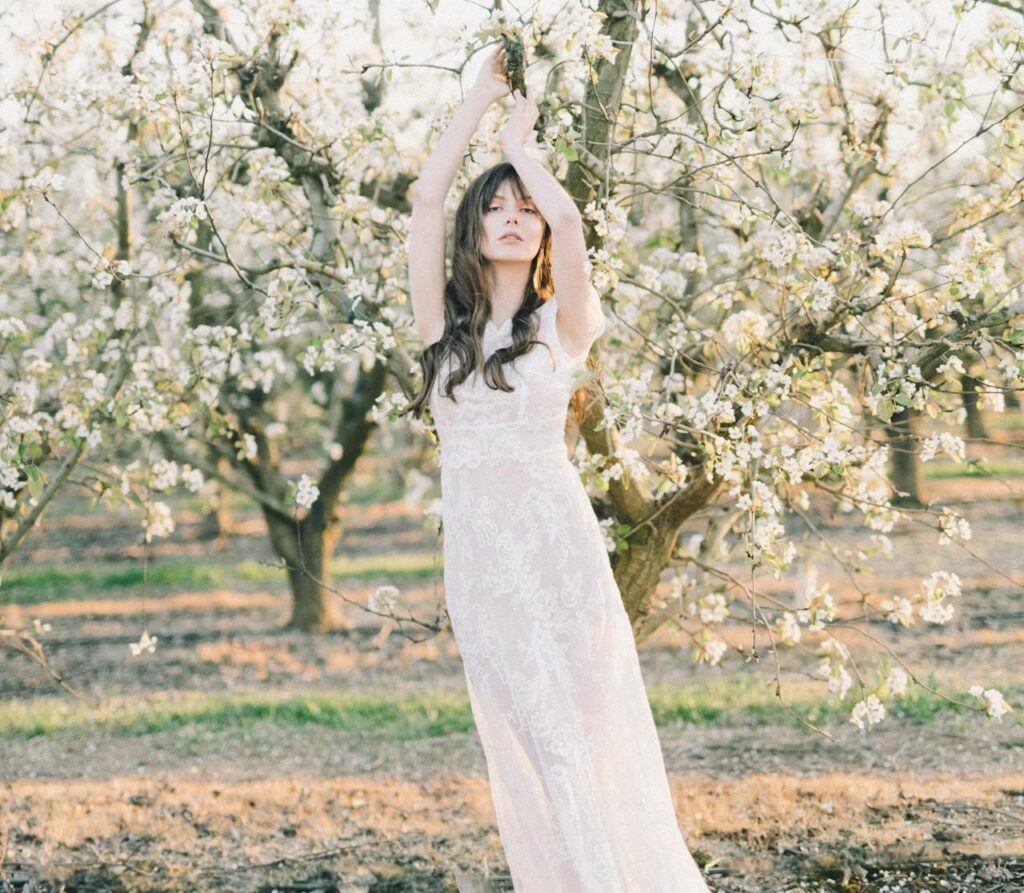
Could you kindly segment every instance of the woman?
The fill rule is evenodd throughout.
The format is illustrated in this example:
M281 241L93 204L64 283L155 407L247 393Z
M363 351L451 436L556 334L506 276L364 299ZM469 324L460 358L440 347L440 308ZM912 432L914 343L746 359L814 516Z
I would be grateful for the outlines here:
M440 437L445 592L452 628L462 656L471 708L483 746L496 819L517 893L704 893L708 890L677 825L667 777L631 630L591 504L566 450L564 430L573 380L606 322L599 299L589 283L581 218L569 194L522 146L538 117L535 105L520 94L500 139L508 161L486 171L469 186L456 212L451 278L445 278L443 202L476 126L489 103L509 94L503 50L492 53L467 99L439 140L415 185L409 244L411 298L416 324L424 340L424 387L408 410L419 416L429 404Z

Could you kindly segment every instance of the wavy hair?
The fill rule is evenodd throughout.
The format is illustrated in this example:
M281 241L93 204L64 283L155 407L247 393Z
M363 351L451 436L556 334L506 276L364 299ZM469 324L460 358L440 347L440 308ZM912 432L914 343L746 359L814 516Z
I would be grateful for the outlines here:
M509 180L518 199L526 196L526 189L513 165L504 161L486 170L471 182L460 201L455 217L451 272L444 289L444 328L440 338L425 348L419 360L423 375L423 387L402 413L411 413L418 418L422 416L435 381L440 374L442 359L452 356L452 369L440 392L455 401L453 389L482 365L485 383L492 388L513 391L505 376L503 367L541 342L535 338L539 324L535 311L554 294L551 266L552 231L546 221L539 251L533 260L523 302L512 318L512 343L484 359L483 336L492 308L485 262L480 250L483 233L482 217L502 183Z

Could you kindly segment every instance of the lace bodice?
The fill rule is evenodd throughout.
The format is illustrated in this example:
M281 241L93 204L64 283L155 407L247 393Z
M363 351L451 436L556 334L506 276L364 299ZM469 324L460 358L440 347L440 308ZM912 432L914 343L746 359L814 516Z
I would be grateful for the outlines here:
M504 367L506 378L514 390L509 392L488 387L481 372L474 372L454 390L456 401L441 395L440 389L450 370L450 359L446 358L434 383L429 403L437 427L443 468L476 467L487 461L528 460L546 456L565 455L564 429L568 404L576 374L584 367L590 344L579 354L570 355L559 341L556 324L557 299L554 295L536 310L539 320L537 339L542 342ZM484 334L484 350L487 357L512 342L512 318L497 327L488 321ZM603 313L591 343L605 330L606 321Z

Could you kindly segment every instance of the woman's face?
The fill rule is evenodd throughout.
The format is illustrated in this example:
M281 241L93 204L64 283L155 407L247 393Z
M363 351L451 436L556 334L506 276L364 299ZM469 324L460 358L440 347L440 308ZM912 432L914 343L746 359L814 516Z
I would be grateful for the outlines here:
M545 226L544 220L530 198L517 199L512 182L506 179L501 184L483 214L483 236L480 253L488 260L511 262L523 261L530 262L539 253ZM502 238L511 233L520 237Z

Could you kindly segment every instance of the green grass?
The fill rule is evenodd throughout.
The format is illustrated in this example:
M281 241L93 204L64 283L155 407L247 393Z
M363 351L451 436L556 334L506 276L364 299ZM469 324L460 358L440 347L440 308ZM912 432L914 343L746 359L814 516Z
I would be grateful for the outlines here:
M782 690L785 705L774 697L774 680L768 684L753 678L726 677L716 682L706 683L687 689L654 687L649 692L656 725L668 725L674 722L704 724L801 725L801 720L814 725L849 723L852 708L859 699L852 688L843 702L823 697L822 683L783 683ZM912 685L905 696L885 702L888 715L925 726L944 713L967 714L973 711ZM1024 685L1008 685L999 687L1011 707L1024 696ZM945 694L961 703L977 706L977 700L965 691ZM1016 707L1009 720L1024 723ZM925 682L932 688L941 688L933 679Z
M980 460L974 463L958 463L948 460L941 460L922 464L925 478L938 480L966 478L1019 479L1024 478L1024 463L1005 460L996 461L990 460Z
M285 695L256 691L211 694L193 691L139 705L138 698L94 710L76 703L50 698L0 705L0 737L37 737L65 731L87 732L105 729L123 737L139 737L184 727L216 732L250 728L259 721L297 727L316 725L351 733L370 732L395 740L410 740L471 732L473 723L468 701L461 697L428 693L403 695L379 694L314 693ZM722 677L681 687L653 686L648 693L657 726L681 723L725 725L800 725L799 721L773 697L773 687L752 678ZM842 724L848 722L854 697L839 705L821 696L821 687L807 682L783 687L789 704L800 719L818 724ZM889 715L924 725L944 713L966 714L970 711L917 688L910 695L886 705ZM1024 684L1001 688L1011 706L1024 696ZM1024 725L1019 707L1004 720ZM972 705L975 700L964 692L955 694L957 700Z
M99 563L80 569L59 565L37 565L4 573L0 596L0 603L29 605L47 601L69 601L103 596L125 590L137 590L144 585L142 562L129 564ZM281 586L286 585L286 574L282 568L253 561L219 564L159 561L151 562L146 573L147 585L154 590L163 587L184 587L193 592L244 583ZM331 564L334 581L386 578L405 582L430 579L436 574L434 553L414 553L337 559Z
M467 732L473 727L470 709L465 699L442 695L373 696L324 693L283 696L254 691L228 694L187 693L165 701L157 699L145 706L134 702L97 709L52 698L41 698L31 702L0 705L0 736L37 737L70 730L83 731L107 729L122 737L139 737L184 727L199 727L211 731L248 728L262 721L297 727L317 725L348 732L375 731L399 741Z

